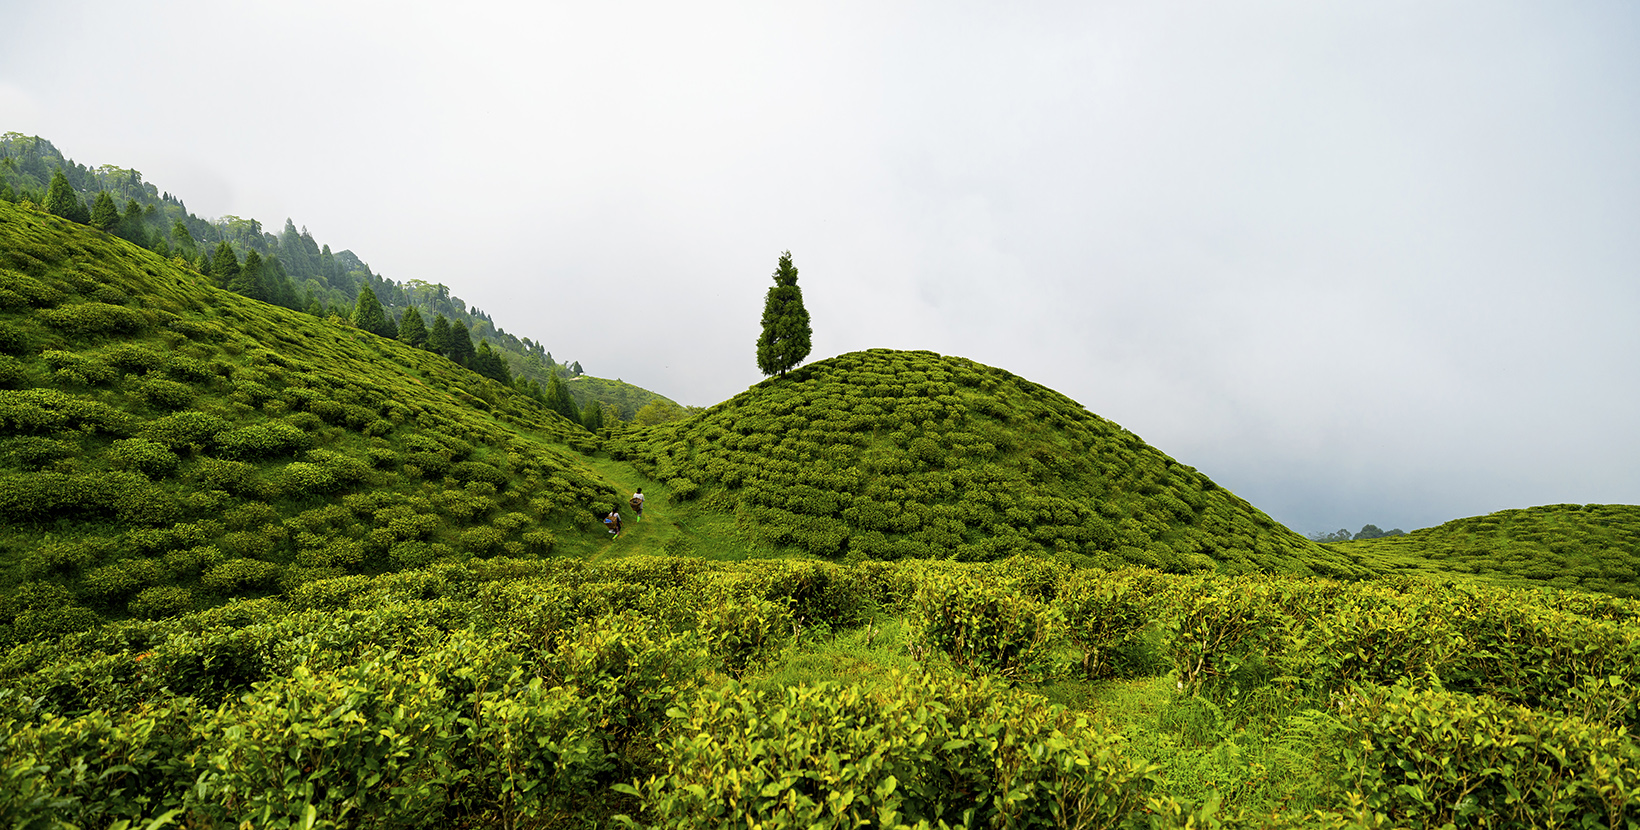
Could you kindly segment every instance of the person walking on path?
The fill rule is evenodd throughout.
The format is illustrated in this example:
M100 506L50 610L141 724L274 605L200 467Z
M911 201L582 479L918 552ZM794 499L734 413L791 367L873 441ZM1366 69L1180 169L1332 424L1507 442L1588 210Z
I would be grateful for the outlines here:
M604 522L609 529L609 532L612 537L618 538L621 530L621 517L617 510L613 510L604 518Z
M638 488L634 495L629 499L629 503L635 512L637 521L641 521L642 517L645 498L642 493L641 488Z

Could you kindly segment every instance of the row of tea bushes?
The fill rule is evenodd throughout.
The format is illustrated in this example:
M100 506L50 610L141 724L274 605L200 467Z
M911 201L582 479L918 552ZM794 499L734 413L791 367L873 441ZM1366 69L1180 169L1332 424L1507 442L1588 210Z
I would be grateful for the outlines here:
M1538 816L1616 827L1631 819L1640 755L1632 738L1634 672L1632 605L1621 600L1442 586L1080 570L1037 558L986 564L776 561L727 564L672 557L599 562L497 559L307 582L283 598L242 602L175 619L123 623L11 649L0 661L0 721L7 736L0 815L43 828L57 815L83 826L175 814L200 827L250 818L256 826L483 824L530 826L559 822L701 828L738 815L770 827L1099 826L1423 826L1487 816L1494 826L1534 826ZM1320 724L1332 810L1274 817L1179 803L1154 791L1162 772L1123 741L1119 728L1049 704L1032 692L1033 681L1171 671L1185 695L1201 695L1235 717L1256 718L1276 698ZM859 683L770 686L759 672L786 649L804 647L803 631L843 630L898 615L923 668Z

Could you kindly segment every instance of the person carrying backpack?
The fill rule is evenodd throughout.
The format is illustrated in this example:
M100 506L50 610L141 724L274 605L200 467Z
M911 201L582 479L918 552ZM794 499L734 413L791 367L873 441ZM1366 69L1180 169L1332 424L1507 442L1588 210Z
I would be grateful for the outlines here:
M621 517L618 511L612 510L603 520L608 528L611 536L618 538L621 530Z
M637 521L641 521L645 498L642 493L641 488L638 488L634 495L629 499L629 503L635 512Z

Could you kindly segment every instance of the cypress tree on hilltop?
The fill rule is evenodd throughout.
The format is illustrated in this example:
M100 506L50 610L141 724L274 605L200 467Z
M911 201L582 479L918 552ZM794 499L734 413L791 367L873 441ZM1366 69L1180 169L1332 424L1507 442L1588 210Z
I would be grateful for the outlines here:
M246 258L235 276L231 278L227 286L230 290L250 298L266 301L268 298L264 289L263 271L264 267L263 260L254 249L247 253Z
M784 375L806 358L811 348L811 334L810 317L803 304L801 291L797 284L798 271L792 264L791 255L788 250L780 256L774 277L775 285L767 292L762 321L762 332L757 345L757 364L764 375Z

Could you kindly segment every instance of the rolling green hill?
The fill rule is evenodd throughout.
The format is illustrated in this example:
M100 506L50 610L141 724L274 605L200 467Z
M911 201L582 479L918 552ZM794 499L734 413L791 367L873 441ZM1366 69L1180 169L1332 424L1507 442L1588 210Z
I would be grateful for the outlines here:
M127 242L61 219L0 201L0 519L0 639L30 639L125 616L162 617L235 598L285 592L314 579L410 568L441 560L500 554L539 555L555 549L555 531L596 528L593 516L616 502L617 488L580 462L597 439L527 396L423 350L210 287L193 272Z
M1136 564L1172 571L1213 569L1360 576L1370 572L1347 557L1297 535L1214 482L1056 392L1002 370L934 353L875 350L838 356L762 382L739 396L686 419L624 434L609 442L610 451L667 484L676 498L698 498L703 508L733 515L749 538L763 545L788 546L817 556L883 559L910 557L991 560L1019 554L1059 554L1075 562L1108 566Z
M1580 589L1628 597L1640 596L1640 505L1563 504L1506 510L1476 517L1463 518L1396 537L1327 544L1343 554L1375 564L1386 572L1407 572L1508 586Z

